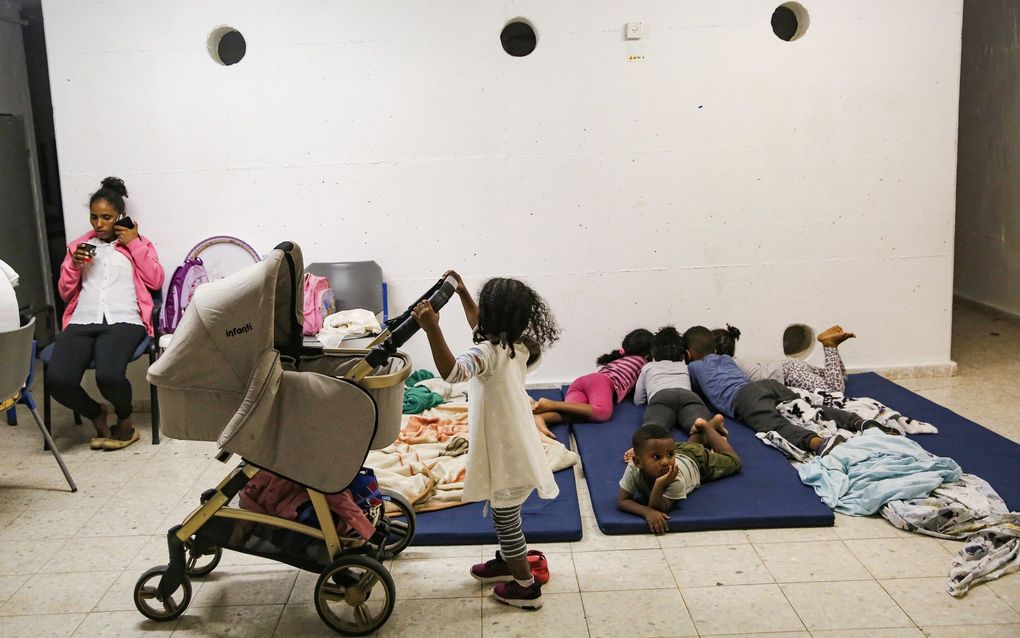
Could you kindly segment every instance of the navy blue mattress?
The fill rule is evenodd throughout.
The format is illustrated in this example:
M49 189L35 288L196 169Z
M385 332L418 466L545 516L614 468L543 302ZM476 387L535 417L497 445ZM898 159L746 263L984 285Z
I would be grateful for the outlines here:
M801 483L797 473L781 453L757 440L752 429L727 419L730 443L741 457L743 469L740 474L703 485L677 504L670 514L670 531L821 526L834 525L833 512L822 503L811 488ZM598 424L576 424L571 427L580 453L598 526L606 534L649 533L645 519L617 510L615 502L624 468L623 454L629 448L632 434L641 424L644 408L626 400L616 406L612 421ZM674 437L683 441L686 434L676 429Z
M560 492L555 500L543 500L533 493L522 508L524 533L530 543L564 542L581 540L582 528L578 502L577 489L573 468L568 468L554 474ZM497 541L490 517L482 517L483 503L472 503L442 510L419 513L416 519L417 525L413 545L448 545L493 544ZM557 439L569 448L569 430L565 424L551 428ZM534 398L545 397L560 400L562 396L559 390L534 390L529 392Z
M846 391L848 396L873 398L909 417L931 423L939 429L939 434L909 436L935 455L950 457L957 461L965 471L983 478L997 491L1012 511L1020 511L1020 445L973 422L874 373L849 375Z

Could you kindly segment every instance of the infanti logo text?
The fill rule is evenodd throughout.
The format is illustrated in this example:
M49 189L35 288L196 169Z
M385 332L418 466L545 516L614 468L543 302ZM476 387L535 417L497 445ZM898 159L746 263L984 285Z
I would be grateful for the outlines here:
M245 325L225 330L225 336L230 337L237 336L254 330L250 322Z

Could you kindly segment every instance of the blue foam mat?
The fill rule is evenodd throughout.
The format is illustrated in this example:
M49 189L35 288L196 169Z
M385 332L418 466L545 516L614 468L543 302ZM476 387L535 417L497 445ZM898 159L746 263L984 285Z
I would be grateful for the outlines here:
M929 422L939 428L939 435L910 435L912 439L934 454L954 458L965 471L985 479L1000 495L1012 511L1020 511L1020 445L969 420L874 373L849 375L846 390L848 396L873 398L911 418Z
M834 525L833 512L822 503L811 488L801 483L797 473L782 454L758 440L751 429L727 419L730 443L741 457L744 469L737 475L702 485L686 499L677 503L670 515L669 531L822 526ZM629 448L632 434L641 424L644 408L626 400L616 406L612 421L598 424L574 424L572 428L580 454L598 526L606 534L649 533L647 524L642 517L619 511L616 506L619 482L625 467L622 454ZM677 429L673 437L684 441L685 435Z
M578 502L576 481L573 467L558 472L554 475L560 491L556 499L544 500L533 493L522 507L523 529L529 543L565 542L581 540L582 526ZM490 517L482 517L483 503L472 503L442 510L419 513L416 519L416 532L412 544L420 546L437 545L493 544L497 541ZM569 430L565 424L550 428L558 440L569 448ZM529 392L534 398L545 397L560 400L562 396L559 390L538 390Z

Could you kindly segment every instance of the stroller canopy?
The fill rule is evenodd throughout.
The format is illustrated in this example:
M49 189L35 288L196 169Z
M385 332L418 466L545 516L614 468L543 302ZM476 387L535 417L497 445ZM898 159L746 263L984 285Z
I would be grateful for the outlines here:
M369 393L353 383L327 375L295 370L301 348L303 264L299 247L288 241L276 247L266 259L225 278L198 286L167 351L149 368L148 380L159 388L161 424L166 435L183 440L217 441L223 449L238 454L257 465L327 493L344 489L360 468L376 430L376 405ZM281 353L291 359L286 368Z

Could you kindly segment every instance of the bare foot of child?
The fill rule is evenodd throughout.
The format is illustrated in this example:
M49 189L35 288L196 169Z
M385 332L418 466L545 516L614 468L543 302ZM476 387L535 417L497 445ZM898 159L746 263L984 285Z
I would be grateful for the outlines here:
M817 339L824 347L835 348L845 341L851 338L855 338L856 334L847 332L839 325L834 325L824 331L818 335Z
M532 406L532 410L534 414L539 414L553 410L551 400L543 397L534 402Z
M718 434L724 438L728 437L728 430L725 425L724 417L720 414L716 414L707 424L708 427L715 430Z
M625 463L629 463L632 461L634 456L634 452L633 448L629 448L624 454L624 461Z

